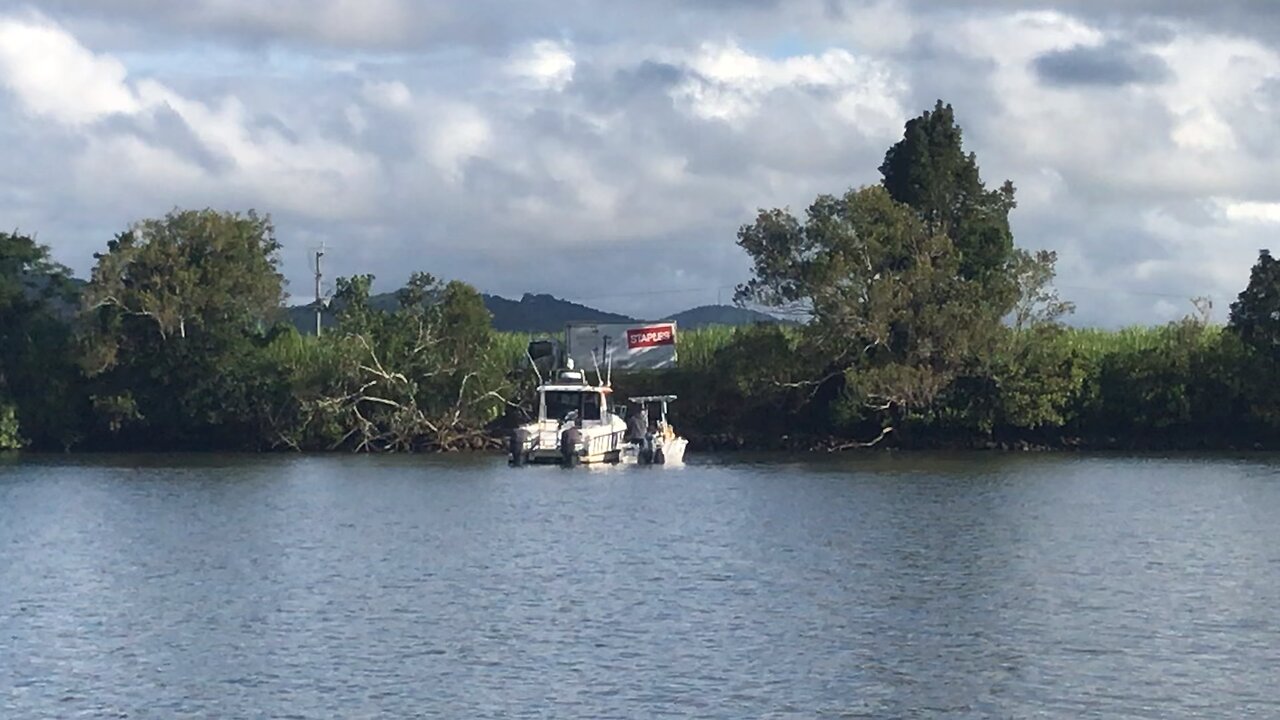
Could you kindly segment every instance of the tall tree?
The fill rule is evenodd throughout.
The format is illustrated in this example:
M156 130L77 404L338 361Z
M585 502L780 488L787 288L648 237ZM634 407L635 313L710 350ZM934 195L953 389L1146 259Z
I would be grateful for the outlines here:
M922 219L912 208L894 200L884 188L876 186L850 191L841 197L821 196L810 206L803 224L782 210L762 211L755 224L741 228L738 243L753 257L753 278L738 289L737 300L773 305L802 306L809 315L805 352L822 359L827 369L823 382L839 377L854 407L847 414L852 420L880 409L895 418L928 405L969 359L991 342L999 319L983 309L985 301L978 286L959 275L960 256L949 238Z
M269 218L250 211L244 215L206 210L196 211L173 211L161 219L144 220L108 243L108 252L94 255L97 263L85 293L86 306L92 310L105 310L116 317L141 319L164 340L174 336L184 339L192 328L209 332L230 328L255 327L280 307L283 297L283 278L277 269L279 245Z
M987 190L981 178L975 155L964 151L961 128L957 125L952 107L939 100L934 109L906 122L903 140L890 147L880 168L884 186L894 199L914 208L928 226L950 238L959 256L960 277L983 284L992 310L1002 314L1010 310L1017 298L1017 290L1003 270L1013 259L1013 240L1007 216L1015 206L1015 188L1008 180L998 190Z
M67 269L49 258L49 249L28 236L15 233L0 233L0 449L31 443L38 447L66 447L76 440L80 408L76 401L80 377L73 358L69 317L76 292Z
M284 281L278 269L278 248L269 217L203 210L173 212L160 219L145 220L109 242L107 252L95 255L97 262L83 297L86 323L85 366L94 379L95 402L103 428L132 431L132 442L177 445L239 446L253 442L261 403L272 394L260 384L269 380L258 370L255 349L269 321L280 311Z
M1244 343L1260 353L1275 360L1280 360L1280 262L1273 258L1269 250L1260 250L1258 260L1252 269L1249 284L1239 295L1237 301L1231 304L1228 328L1238 336Z

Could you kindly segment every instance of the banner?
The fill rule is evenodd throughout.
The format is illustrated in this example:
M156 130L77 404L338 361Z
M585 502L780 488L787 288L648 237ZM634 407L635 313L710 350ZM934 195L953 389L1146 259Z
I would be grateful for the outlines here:
M626 334L628 349L644 348L675 344L675 332L673 324L668 323L664 324L648 326L639 328L628 329Z
M570 323L566 328L566 356L574 361L575 367L593 372L597 363L602 374L606 374L606 353L612 357L612 370L619 371L665 369L677 367L677 328L675 322L641 322L628 324L618 323Z

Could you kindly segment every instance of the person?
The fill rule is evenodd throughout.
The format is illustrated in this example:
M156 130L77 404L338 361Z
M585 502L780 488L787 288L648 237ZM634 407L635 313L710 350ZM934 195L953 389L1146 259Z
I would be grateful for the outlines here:
M648 430L647 410L642 406L635 412L630 414L627 420L627 431L624 440L637 444L642 443Z

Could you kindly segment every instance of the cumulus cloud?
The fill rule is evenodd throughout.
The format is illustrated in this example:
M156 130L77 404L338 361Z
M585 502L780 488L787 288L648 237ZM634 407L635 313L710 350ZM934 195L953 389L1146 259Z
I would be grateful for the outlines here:
M1157 83L1168 79L1170 71L1166 63L1156 55L1139 51L1125 43L1113 41L1099 46L1078 45L1066 50L1051 51L1036 58L1034 62L1035 69L1042 80L1051 84L1067 86L1074 85L1091 85L1116 86Z
M1066 13L1040 11L976 16L959 27L947 51L957 56L986 58L987 75L980 82L997 104L965 122L989 176L992 168L1020 184L1022 201L1013 221L1021 243L1058 249L1061 259L1061 282L1079 296L1082 322L1116 324L1166 319L1170 298L1208 295L1223 308L1246 281L1249 265L1268 240L1238 212L1221 212L1216 199L1271 201L1279 176L1268 148L1246 149L1244 137L1258 138L1258 108L1273 102L1266 89L1280 70L1275 51L1259 41L1189 28L1173 34L1137 39ZM1063 66L1046 72L1044 58L1076 57L1083 47L1111 56L1157 58L1160 63L1159 83L1133 82L1127 70L1094 65L1095 77L1086 82L1084 64L1070 71L1072 82L1064 82Z
M63 29L40 15L0 18L0 78L24 114L54 123L54 130L78 139L76 153L68 159L64 181L79 189L81 212L91 213L104 208L130 208L140 213L160 213L176 204L262 204L327 220L364 213L378 169L362 153L295 123L293 128L263 122L235 95L198 101L150 78L131 78L120 59L89 50Z
M134 113L140 108L139 100L125 82L126 68L115 58L97 56L80 45L72 36L41 16L30 14L24 17L0 19L0 81L17 96L29 112L68 124L83 124L113 113Z
M576 63L569 49L564 45L555 41L545 39L536 41L523 48L511 58L507 66L509 73L530 83L536 88L562 90L572 78Z
M389 287L417 268L467 280L492 293L551 292L638 315L656 315L726 298L748 267L733 234L760 206L802 208L816 195L879 180L875 169L907 119L942 98L952 103L989 184L1010 178L1020 187L1014 228L1021 245L1059 250L1064 294L1079 302L1081 323L1116 324L1165 320L1194 295L1214 295L1222 308L1247 280L1248 267L1275 230L1280 182L1280 57L1274 24L1253 3L1041 1L1036 3L857 0L718 2L656 0L643 10L599 2L440 2L321 0L264 4L247 0L46 0L39 14L10 0L0 0L0 143L0 222L38 232L62 261L85 273L93 252L128 222L182 205L271 211L285 245L285 271L305 288L306 246L326 242L336 273L373 272Z
M879 132L898 127L904 112L898 100L904 89L887 65L838 48L821 53L774 59L755 55L730 42L722 44L705 43L686 63L691 72L672 94L698 117L736 123L756 114L773 93L787 89L823 96L852 123Z

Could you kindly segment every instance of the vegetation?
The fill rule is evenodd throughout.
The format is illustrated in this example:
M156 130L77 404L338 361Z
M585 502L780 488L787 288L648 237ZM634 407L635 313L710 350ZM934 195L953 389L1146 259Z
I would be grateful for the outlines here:
M949 106L940 104L907 123L903 138L886 152L880 184L816 197L800 218L783 209L763 209L737 236L753 267L736 299L788 314L799 322L681 332L679 370L614 377L621 394L677 393L678 426L703 447L1021 446L1162 447L1276 447L1280 432L1280 265L1264 250L1224 327L1208 324L1207 306L1169 326L1104 331L1062 325L1072 308L1053 288L1055 255L1017 249L1008 225L1016 191L1009 182L989 191ZM394 296L372 296L372 275L339 279L332 324L321 337L301 335L287 319L276 237L269 218L250 213L180 210L138 223L107 242L87 283L79 286L40 244L24 234L0 234L0 448L337 450L352 451L444 450L489 447L529 411L533 374L522 369L528 335L495 332L482 296L468 285L417 272Z

